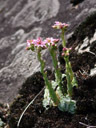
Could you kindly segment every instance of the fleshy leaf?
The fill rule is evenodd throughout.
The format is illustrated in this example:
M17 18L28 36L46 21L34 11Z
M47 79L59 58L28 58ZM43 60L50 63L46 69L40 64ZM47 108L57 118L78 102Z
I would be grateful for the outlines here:
M77 81L75 77L73 77L72 83L72 87L78 87Z
M64 97L60 100L60 104L58 106L59 110L63 111L64 112L68 112L72 114L74 114L76 109L76 101L75 100L71 100L70 97Z

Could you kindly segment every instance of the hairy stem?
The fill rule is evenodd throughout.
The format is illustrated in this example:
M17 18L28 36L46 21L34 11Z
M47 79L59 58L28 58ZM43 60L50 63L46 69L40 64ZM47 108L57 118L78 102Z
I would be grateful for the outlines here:
M69 96L72 97L73 91L72 87L72 83L70 82L72 82L70 73L69 62L69 58L68 57L64 57L66 65L66 73L67 85L67 91Z
M71 64L69 61L68 65L70 74L71 82L73 83L72 88L74 86L78 87L77 81L74 75ZM69 59L69 58L68 57L68 59Z
M66 30L62 29L61 37L62 39L62 43L63 47L66 47L66 42L64 36L65 31Z
M38 59L41 65L41 72L43 76L45 83L45 84L49 91L50 96L53 101L56 105L58 105L60 101L59 100L57 97L55 92L54 89L53 89L51 84L48 79L47 74L48 73L44 72L45 63L42 58L41 55L40 51L38 51L38 56L37 54L38 58Z
M55 70L57 83L60 88L61 92L64 93L64 88L62 86L62 82L61 84L62 80L62 75L60 71L58 66L58 62L56 57L56 53L55 49L51 49L50 47L49 51L50 49L50 55L51 53L53 65Z

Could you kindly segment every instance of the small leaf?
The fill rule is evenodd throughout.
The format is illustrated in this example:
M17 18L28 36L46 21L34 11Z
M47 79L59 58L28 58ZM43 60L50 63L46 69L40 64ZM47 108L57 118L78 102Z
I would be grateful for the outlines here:
M68 97L64 97L60 100L60 104L58 106L59 110L63 111L64 112L68 112L72 114L74 114L76 109L76 101L74 100L72 100Z
M66 78L66 74L62 74L62 80L65 76Z
M4 123L1 119L0 117L0 127L2 127L3 128L4 124Z
M77 81L75 77L73 77L72 83L72 87L78 87Z

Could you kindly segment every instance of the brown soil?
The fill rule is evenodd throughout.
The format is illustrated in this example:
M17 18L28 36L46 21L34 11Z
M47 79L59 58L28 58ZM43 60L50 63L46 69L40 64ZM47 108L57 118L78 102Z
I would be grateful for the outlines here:
M42 106L43 93L37 98L33 105L32 104L24 115L20 124L20 128L61 128L83 128L83 126L78 123L81 122L85 123L89 125L96 125L96 83L96 76L93 78L86 78L83 76L77 80L79 85L78 89L74 89L74 99L76 99L77 103L77 111L75 115L70 115L72 114L62 112L57 109L59 108L50 108L47 112ZM38 72L28 79L24 85L23 83L23 89L20 91L21 97L18 98L13 104L10 111L11 111L9 120L10 128L16 128L17 122L20 115L26 106L35 96L42 88L44 86L44 82L42 78L42 75Z
M77 54L74 50L78 43L82 43L83 39L87 36L90 38L93 35L96 28L96 14L94 14L78 27L72 37L72 38L69 39L70 43L68 45L69 47L72 46L73 50L70 55L70 59L72 64L73 70L75 72L76 78L77 78L79 87L78 88L74 88L74 93L73 100L74 98L77 102L77 107L76 114L72 115L71 114L59 111L58 108L54 107L46 111L42 106L43 93L42 92L36 100L35 100L34 104L30 106L24 115L22 119L20 124L20 128L86 128L86 126L80 124L80 122L84 123L90 126L92 125L96 126L96 76L90 77L89 75L90 69L94 67L94 65L96 62L96 56L92 55L91 53L85 52L82 54ZM34 75L27 79L27 80L23 85L21 90L20 91L20 97L17 98L12 105L10 110L9 121L10 128L16 128L18 119L19 119L20 115L24 109L28 104L40 91L44 86L44 82L42 76L40 72L38 72L34 74ZM60 64L61 62L62 72L64 72L64 62L63 58L59 55ZM93 42L90 48L90 50L96 53L96 43ZM61 45L59 48L60 54L61 54L62 49ZM49 76L52 76L51 72L48 72Z

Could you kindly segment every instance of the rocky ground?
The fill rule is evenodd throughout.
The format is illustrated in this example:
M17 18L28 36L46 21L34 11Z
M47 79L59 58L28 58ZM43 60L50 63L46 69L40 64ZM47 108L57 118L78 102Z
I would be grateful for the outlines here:
M75 99L77 103L76 102L77 107L76 112L74 115L72 115L68 113L59 111L57 107L50 108L47 112L42 106L43 92L41 93L35 101L28 109L24 115L20 123L20 128L24 128L28 127L35 128L82 128L95 128L96 126L96 31L95 33L96 25L96 12L93 14L84 21L75 31L71 37L72 38L69 38L67 46L69 47L72 46L72 51L70 55L70 59L74 73L75 73L78 83L78 88L74 88L74 92L73 99ZM15 100L10 109L9 124L11 128L16 128L18 120L20 116L20 115L26 106L40 91L43 87L44 86L44 82L40 73L41 72L37 72L27 79L27 80L22 86L22 88L19 93L21 95ZM64 68L65 68L63 57L61 55L62 51L62 47L60 44L59 49L59 59L61 66L62 72L64 72ZM51 72L50 71L48 76L52 76Z
M50 27L55 23L53 22L58 20L60 21L69 23L70 25L67 35L67 37L69 37L78 25L89 15L96 10L96 2L95 0L89 1L91 0L85 0L79 4L75 6L71 3L70 4L70 0L46 0L48 1L42 0L18 0L20 1L14 0L9 0L3 1L5 0L0 0L0 102L5 103L13 101L14 97L18 94L18 90L27 78L35 72L39 70L39 64L36 58L36 55L30 51L25 52L27 51L25 50L26 44L26 40L29 39L36 38L39 36L43 37L43 38L52 36L54 37L58 37L58 32L55 31ZM50 57L47 65L51 66ZM47 53L48 52L44 53L46 59L48 57Z

